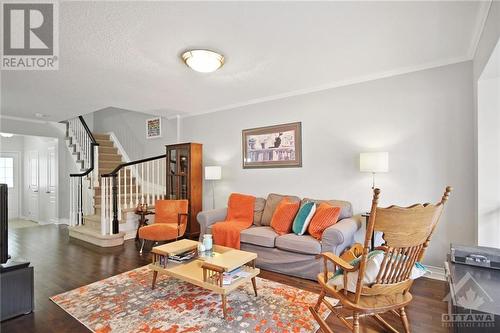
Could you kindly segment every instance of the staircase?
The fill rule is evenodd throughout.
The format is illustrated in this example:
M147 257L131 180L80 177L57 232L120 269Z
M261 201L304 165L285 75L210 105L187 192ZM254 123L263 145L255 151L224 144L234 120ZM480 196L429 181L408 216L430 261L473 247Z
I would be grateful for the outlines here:
M103 247L109 247L123 244L125 237L131 238L135 237L137 218L133 213L138 205L147 205L148 209L154 209L154 203L158 200L167 198L166 179L166 171L167 163L165 154L130 162L124 162L109 134L91 133L83 117L79 117L64 122L66 126L66 138L69 150L74 157L78 172L70 174L70 187L69 191L70 211L69 218L70 222L69 233L70 237L94 244Z
M108 247L117 246L123 244L124 238L124 233L112 234L103 235L101 231L101 186L100 188L101 179L99 179L99 186L95 186L92 190L93 204L94 211L93 214L83 215L83 225L73 226L69 228L69 233L70 237L94 244L103 247ZM98 169L97 171L99 175L111 173L117 166L123 163L122 156L118 153L118 149L115 147L108 134L102 134L92 133L96 141L99 145L98 164ZM79 156L79 152L73 151L77 158L77 163L81 163ZM76 145L69 143L70 149L76 150ZM70 143L71 138L67 138Z

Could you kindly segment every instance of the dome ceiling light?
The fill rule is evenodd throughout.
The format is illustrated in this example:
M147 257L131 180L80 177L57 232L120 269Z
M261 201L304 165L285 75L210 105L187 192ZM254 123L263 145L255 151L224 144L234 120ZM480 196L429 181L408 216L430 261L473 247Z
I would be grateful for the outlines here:
M224 56L220 54L213 51L201 49L195 50L190 50L183 53L181 57L187 66L194 70L198 72L204 73L208 73L213 72L220 68L224 63Z

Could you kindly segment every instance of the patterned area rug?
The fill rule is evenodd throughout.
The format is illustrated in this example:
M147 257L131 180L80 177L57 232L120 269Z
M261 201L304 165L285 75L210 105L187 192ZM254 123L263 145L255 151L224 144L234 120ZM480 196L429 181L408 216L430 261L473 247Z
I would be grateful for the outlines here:
M183 333L192 332L234 333L259 332L265 333L280 332L294 333L301 332L315 332L318 326L307 309L315 303L319 295L271 281L257 278L258 297L254 296L251 282L228 295L228 320L223 320L220 296L193 285L162 275L158 276L157 288L153 291L150 287L152 273L146 266L55 296L50 299L92 331L100 333L119 332ZM320 313L325 317L331 312L322 306Z

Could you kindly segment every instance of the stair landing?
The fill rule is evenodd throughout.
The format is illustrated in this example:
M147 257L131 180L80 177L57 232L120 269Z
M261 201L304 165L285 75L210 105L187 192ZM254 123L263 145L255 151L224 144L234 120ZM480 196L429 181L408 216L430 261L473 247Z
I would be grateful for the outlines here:
M69 236L101 247L110 247L119 246L124 243L124 239L125 233L121 232L117 234L107 235L102 235L100 230L91 225L83 225L81 226L69 227Z

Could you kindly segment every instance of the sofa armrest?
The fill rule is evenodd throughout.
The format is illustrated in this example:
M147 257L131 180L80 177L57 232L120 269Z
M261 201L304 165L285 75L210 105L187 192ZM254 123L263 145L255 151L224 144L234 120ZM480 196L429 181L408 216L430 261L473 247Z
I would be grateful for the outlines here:
M227 208L219 208L221 209L217 209L204 211L199 212L197 216L197 220L200 225L200 239L201 241L202 237L206 232L207 228L215 223L220 221L224 221L227 215Z
M361 226L361 216L353 216L353 217L342 219L332 226L328 228L323 232L322 239L322 252L332 252L337 255L340 255L344 249L350 246L354 243L354 236L356 232Z

